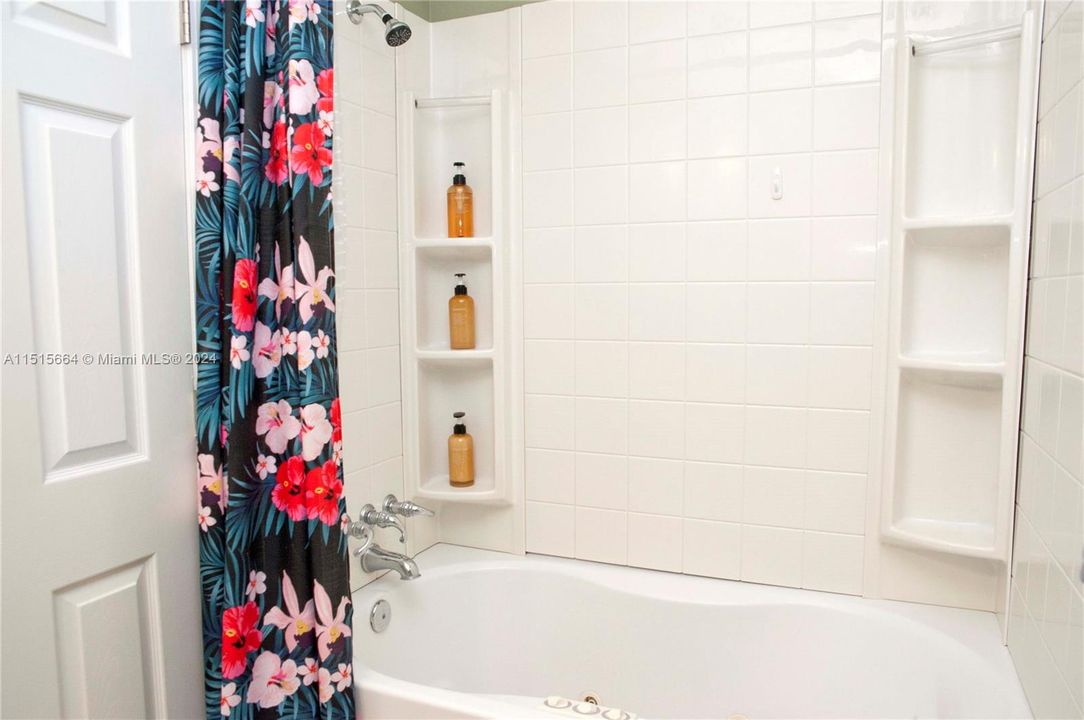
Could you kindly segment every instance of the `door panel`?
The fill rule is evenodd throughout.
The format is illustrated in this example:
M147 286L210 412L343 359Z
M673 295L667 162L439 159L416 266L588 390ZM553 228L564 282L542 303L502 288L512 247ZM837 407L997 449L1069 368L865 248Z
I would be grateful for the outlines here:
M139 297L130 268L138 264L129 230L137 226L126 198L132 195L130 119L89 114L81 108L63 107L20 98L23 172L31 282L31 311L34 333L40 347L79 349L94 361L38 367L37 374L41 399L43 460L47 481L79 474L90 464L145 460L141 439L146 433L139 393L143 385L143 367L111 363L115 356L131 356L140 336L133 322Z
M184 109L184 61L178 41L178 7L172 2L70 2L0 3L2 70L3 311L2 316L2 542L3 717L197 717L203 714L191 365L183 361L190 350L189 234L186 136L191 122ZM60 362L29 362L40 353L55 353Z
M157 581L154 570L154 557L149 557L54 592L54 610L59 656L61 708L63 717L92 717L143 718L155 716L164 701L165 687L160 648L154 640L163 633L157 611Z

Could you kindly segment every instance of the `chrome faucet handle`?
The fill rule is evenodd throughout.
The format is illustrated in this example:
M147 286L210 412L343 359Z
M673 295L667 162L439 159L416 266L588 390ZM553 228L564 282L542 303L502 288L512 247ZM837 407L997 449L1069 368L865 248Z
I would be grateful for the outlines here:
M362 520L356 521L352 521L347 515L347 521L346 532L350 537L362 541L362 545L354 551L355 555L360 557L373 545L374 539L374 534L371 525Z
M416 516L431 517L435 517L435 512L411 501L399 501L394 494L388 494L384 499L382 505L384 511L391 514L406 517L412 517Z
M387 528L392 527L399 531L399 541L405 544L406 530L402 522L395 515L383 510L378 510L371 504L367 504L361 509L360 516L361 520L371 526Z

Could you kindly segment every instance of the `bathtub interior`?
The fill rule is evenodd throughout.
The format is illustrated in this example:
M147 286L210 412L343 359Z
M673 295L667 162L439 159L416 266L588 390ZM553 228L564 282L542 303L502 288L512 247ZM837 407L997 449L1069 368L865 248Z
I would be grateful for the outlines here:
M377 599L387 599L394 615L387 630L377 634L367 626L355 628L358 664L373 673L411 683L422 693L434 688L493 699L597 696L603 703L647 717L961 717L1030 717L992 614L861 599L529 556L521 558L440 544L420 555L423 577L408 584L385 578L355 594L356 616L363 618Z
M380 502L387 491L435 508L440 517L411 525L411 553L439 541L520 554L528 552L985 611L971 614L871 602L829 603L814 592L749 596L729 582L668 576L654 595L616 589L627 575L579 573L568 563L465 557L444 568L442 546L421 555L423 579L407 585L388 577L363 590L357 602L358 677L368 694L395 691L400 716L422 716L419 697L440 698L444 714L510 715L521 698L597 693L604 702L650 716L1016 717L1028 715L1005 647L1017 433L1020 344L1006 335L1022 325L1025 257L1031 169L1026 147L1027 57L1043 12L1040 2L882 3L611 3L593 15L589 4L551 2L447 23L410 18L417 40L370 65L384 73L378 92L345 99L361 106L383 97L380 121L390 153L335 196L388 236L386 278L365 290L364 308L393 308L380 355L346 386L389 389L368 420L375 465L350 502ZM477 203L479 237L466 241L443 238L445 174L451 160L466 160ZM449 276L466 270L478 309L479 348L453 358L444 338ZM449 416L466 409L476 442L477 483L470 489L449 489L444 469ZM989 47L909 61L891 45L1011 25L1020 32ZM704 147L705 108L739 108L740 148ZM704 55L723 36L738 39L740 87L699 91L730 59ZM395 617L388 632L374 635L365 624L371 592L391 598ZM832 134L832 97L851 108ZM949 143L924 143L921 133L949 128ZM1037 527L1024 549L1046 547L1045 530ZM965 179L987 161L999 165L972 183ZM337 139L357 137L346 112ZM372 197L392 200L374 221ZM974 344L997 349L978 363Z

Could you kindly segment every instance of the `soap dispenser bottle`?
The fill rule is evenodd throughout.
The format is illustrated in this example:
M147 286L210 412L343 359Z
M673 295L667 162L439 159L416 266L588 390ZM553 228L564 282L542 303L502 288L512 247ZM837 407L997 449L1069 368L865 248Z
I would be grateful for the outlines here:
M465 173L465 163L456 161L453 165L454 170L453 183L447 190L448 234L450 238L473 237L474 233L473 222L473 192L470 186L466 184Z
M448 437L448 456L449 478L450 485L459 488L473 486L475 479L473 437L466 432L466 427L463 421L465 413L461 411L453 414L455 421L453 428L453 434Z
M464 273L455 273L456 283L453 296L448 301L450 347L455 350L466 349L474 349L476 345L475 328L475 311L474 302L467 290Z

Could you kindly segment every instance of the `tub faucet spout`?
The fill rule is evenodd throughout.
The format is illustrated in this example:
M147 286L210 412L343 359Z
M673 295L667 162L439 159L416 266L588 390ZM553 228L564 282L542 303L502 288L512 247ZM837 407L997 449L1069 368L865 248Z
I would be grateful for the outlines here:
M387 550L375 544L371 544L360 553L360 562L363 570L368 573L384 570L395 570L403 580L412 580L420 577L420 571L416 562L411 557Z

